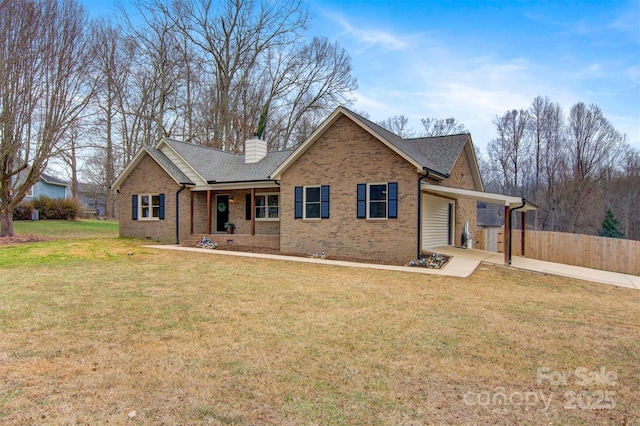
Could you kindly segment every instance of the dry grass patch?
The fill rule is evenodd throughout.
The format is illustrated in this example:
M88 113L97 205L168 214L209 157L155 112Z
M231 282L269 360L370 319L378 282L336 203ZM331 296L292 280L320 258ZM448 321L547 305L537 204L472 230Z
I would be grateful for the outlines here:
M0 248L0 416L8 424L126 423L161 424L622 424L639 422L640 352L639 291L484 266L466 280L442 277L192 253L157 251L141 248L127 240L77 241L56 247L57 257L42 265L26 260L3 264L8 248ZM536 379L539 366L553 372L600 371L601 366L618 374L615 384L580 386L573 375L564 387ZM567 392L587 392L595 398L599 391L615 391L615 408L566 408ZM541 400L534 407L494 398L502 392L512 395L554 395L547 410ZM51 242L33 246L45 252Z

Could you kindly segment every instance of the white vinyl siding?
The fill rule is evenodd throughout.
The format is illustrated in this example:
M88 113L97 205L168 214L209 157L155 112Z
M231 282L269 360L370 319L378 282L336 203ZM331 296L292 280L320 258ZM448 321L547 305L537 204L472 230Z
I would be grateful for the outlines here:
M189 164L188 164L169 147L165 145L160 149L167 157L170 160L192 181L199 185L207 185L207 182L203 181L203 178L198 175L192 168Z
M422 207L422 248L426 250L436 247L448 245L450 240L450 232L453 234L452 224L450 227L450 206L454 201L438 197L423 194Z

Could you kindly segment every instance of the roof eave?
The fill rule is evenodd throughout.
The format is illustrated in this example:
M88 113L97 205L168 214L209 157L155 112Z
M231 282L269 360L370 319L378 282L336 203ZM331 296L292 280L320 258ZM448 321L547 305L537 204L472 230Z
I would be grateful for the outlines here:
M471 134L468 134L468 139L464 149L467 151L467 155L471 163L470 166L473 177L477 185L476 186L479 191L485 191L481 173L480 172L476 154L472 140Z
M398 148L365 123L360 120L347 109L339 105L330 116L313 132L311 136L296 149L270 176L273 180L281 180L282 174L287 169L334 123L342 115L346 116L351 120L373 136L393 151L415 167L418 173L423 173L423 165Z
M156 160L151 152L144 146L143 146L129 163L112 184L109 188L119 190L123 182L126 178L142 159L145 154L149 156L152 160L162 168L165 172L169 176L179 185L187 185L191 186L196 184L192 182L181 182L177 179L161 164Z
M160 147L165 146L169 148L180 160L184 162L185 165L190 168L190 170L200 178L202 182L206 182L208 180L188 161L172 146L168 142L168 138L164 137L156 144L155 148L161 151ZM186 175L184 171L181 172Z

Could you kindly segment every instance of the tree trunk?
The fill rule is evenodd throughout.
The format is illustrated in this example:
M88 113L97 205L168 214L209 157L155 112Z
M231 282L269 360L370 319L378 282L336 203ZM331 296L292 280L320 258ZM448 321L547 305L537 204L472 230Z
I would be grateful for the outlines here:
M12 236L14 235L13 220L13 212L8 209L4 209L0 211L0 237Z

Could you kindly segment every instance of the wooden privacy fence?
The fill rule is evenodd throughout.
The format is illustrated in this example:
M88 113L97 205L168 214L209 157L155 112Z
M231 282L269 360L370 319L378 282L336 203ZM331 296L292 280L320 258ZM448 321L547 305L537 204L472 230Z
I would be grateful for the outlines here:
M525 257L542 260L609 271L635 275L640 275L640 241L611 238L588 235L554 232L526 230L525 235ZM477 244L476 248L486 250L490 248L486 242L497 239L497 249L493 251L503 252L504 230L500 229L479 229L477 235ZM512 230L512 255L521 256L521 230Z

